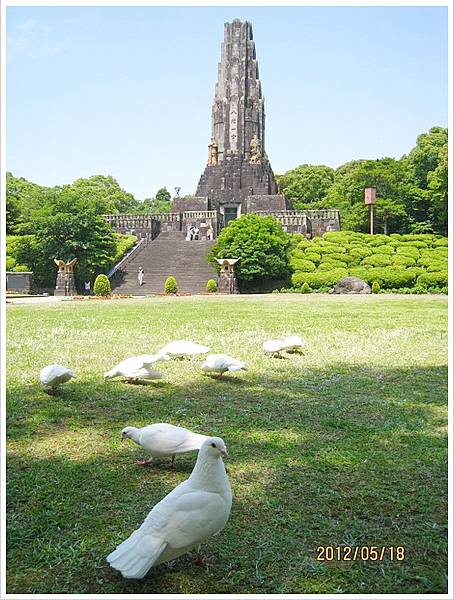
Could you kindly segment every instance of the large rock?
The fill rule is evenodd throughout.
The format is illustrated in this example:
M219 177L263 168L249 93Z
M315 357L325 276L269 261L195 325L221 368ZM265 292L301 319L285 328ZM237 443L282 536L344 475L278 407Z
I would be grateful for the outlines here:
M347 276L340 280L334 287L330 293L337 294L370 294L371 290L370 286L364 281L356 277L351 276Z

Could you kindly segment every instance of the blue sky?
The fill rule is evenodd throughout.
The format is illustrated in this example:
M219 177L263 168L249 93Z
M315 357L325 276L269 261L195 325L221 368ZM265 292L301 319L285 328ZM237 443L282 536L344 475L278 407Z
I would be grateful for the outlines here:
M237 17L252 22L266 110L266 150L276 174L305 163L338 166L352 159L402 156L415 145L417 135L436 125L447 126L447 7L151 7L7 7L7 170L44 186L62 184L95 174L113 175L122 187L140 199L154 195L164 185L173 193L175 186L182 186L181 195L194 192L207 160L207 148L210 138L210 118L224 23Z

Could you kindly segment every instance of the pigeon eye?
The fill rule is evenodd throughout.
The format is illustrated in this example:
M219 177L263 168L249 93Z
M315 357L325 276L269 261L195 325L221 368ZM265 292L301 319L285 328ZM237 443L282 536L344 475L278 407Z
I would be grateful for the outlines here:
M211 443L211 446L214 448L216 448L216 444L215 443Z

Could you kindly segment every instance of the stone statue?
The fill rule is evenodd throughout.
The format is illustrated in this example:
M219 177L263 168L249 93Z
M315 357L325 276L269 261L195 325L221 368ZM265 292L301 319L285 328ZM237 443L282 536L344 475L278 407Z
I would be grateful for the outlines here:
M56 286L54 294L57 295L72 296L76 295L76 291L73 268L78 261L77 257L66 263L64 260L54 258L54 262L58 267Z
M258 137L254 136L250 143L250 151L251 153L249 162L251 163L249 164L261 164L261 156L262 158L261 152L260 141L256 138Z
M212 136L209 146L208 145L209 150L208 165L210 166L217 165L218 163L218 146L214 138Z
M53 258L55 263L59 268L59 273L65 274L73 271L74 264L75 265L78 261L77 257L66 263L65 262L65 261Z

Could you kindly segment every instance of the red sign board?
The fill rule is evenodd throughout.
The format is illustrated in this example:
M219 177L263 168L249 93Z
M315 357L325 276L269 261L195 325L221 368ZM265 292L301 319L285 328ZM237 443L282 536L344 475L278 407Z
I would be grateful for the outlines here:
M372 205L376 204L376 189L374 188L365 188L365 204L368 205Z

